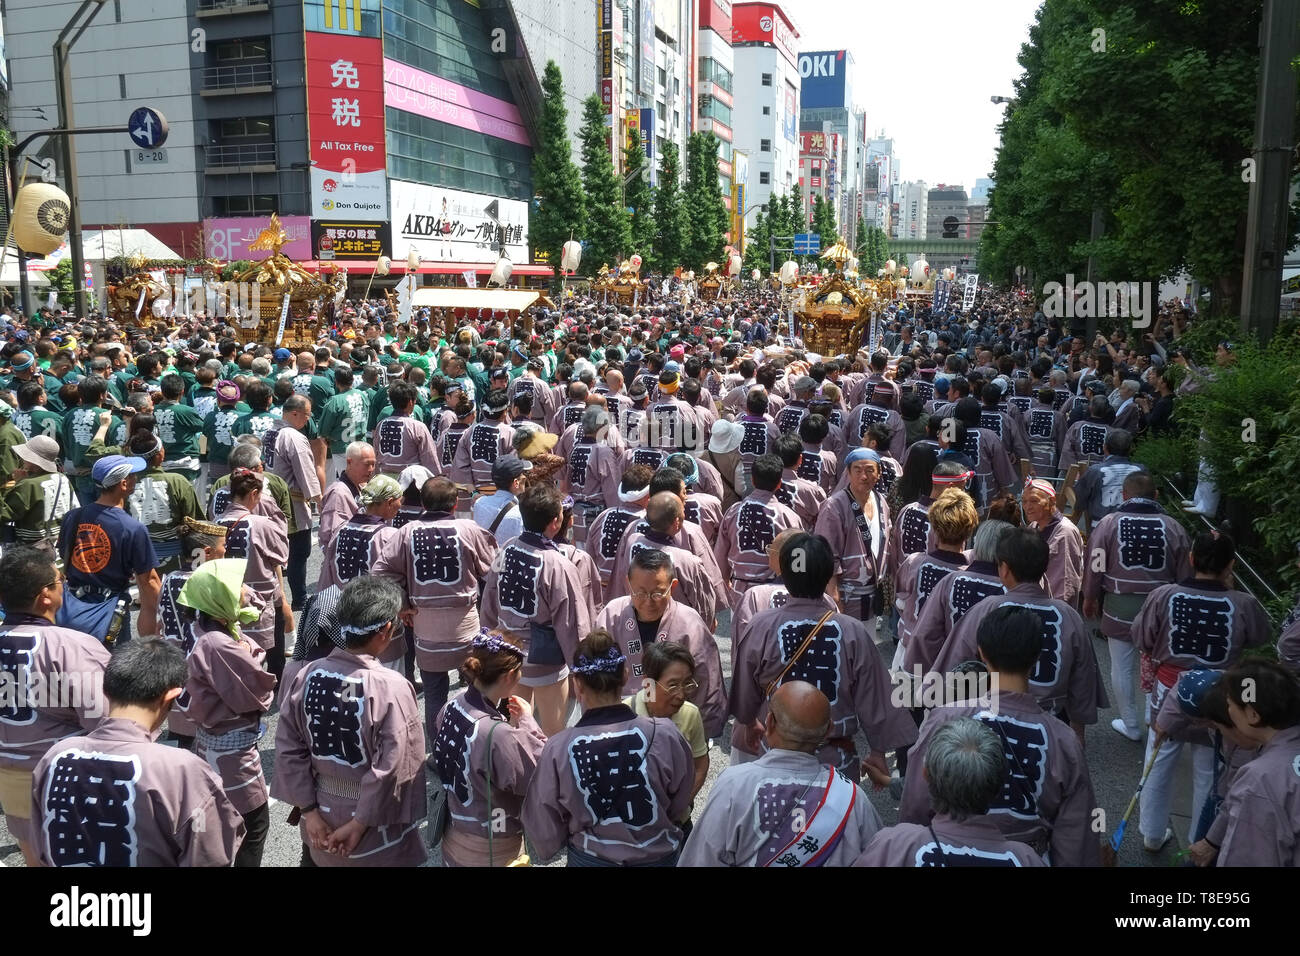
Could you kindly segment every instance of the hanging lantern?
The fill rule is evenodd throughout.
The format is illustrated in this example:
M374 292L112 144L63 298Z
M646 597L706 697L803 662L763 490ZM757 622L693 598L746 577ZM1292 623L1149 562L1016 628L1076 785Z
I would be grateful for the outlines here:
M798 264L792 260L788 260L782 264L779 274L780 281L784 284L789 285L795 281L799 273Z
M576 272L580 265L582 253L581 243L575 240L569 240L562 245L561 270L568 272Z
M503 257L498 260L489 277L487 285L491 286L493 284L504 287L511 275L513 270L513 263L507 258Z
M634 254L628 261L633 271L639 272L643 262L642 257L638 254Z
M17 245L26 252L35 255L44 256L55 251L63 241L70 213L70 200L66 193L53 184L43 183L30 183L18 191L13 212L13 233Z
M420 258L416 249L412 245L407 257L407 268L409 272L414 272L418 270L420 263Z
M751 279L756 282L760 280L761 276L761 273L759 269L753 269L751 273Z
M740 274L742 266L741 256L733 254L729 260L728 271L728 275L734 277Z
M909 275L909 270L907 266L902 266L897 269L897 275L904 278Z
M391 267L391 258L382 255L377 259L374 275L379 276L385 276L389 274Z
M885 263L884 274L892 276L897 270L897 264L894 259L890 259Z

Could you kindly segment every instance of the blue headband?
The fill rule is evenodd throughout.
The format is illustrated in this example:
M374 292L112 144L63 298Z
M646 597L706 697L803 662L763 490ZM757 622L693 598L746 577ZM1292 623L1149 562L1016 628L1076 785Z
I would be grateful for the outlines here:
M881 456L875 451L870 449L859 447L850 452L845 461L846 468L858 462L865 461L870 461L879 465L881 462Z
M626 657L620 653L616 647L610 647L604 657L589 658L584 655L578 655L572 668L572 672L579 675L606 674L618 674L626 661Z
M500 635L491 633L487 628L482 628L479 634L471 640L471 649L494 653L508 652L522 658L523 654L519 647L503 639Z
M26 362L19 362L15 361L11 362L11 367L15 372L24 370L32 366L34 359L29 357Z

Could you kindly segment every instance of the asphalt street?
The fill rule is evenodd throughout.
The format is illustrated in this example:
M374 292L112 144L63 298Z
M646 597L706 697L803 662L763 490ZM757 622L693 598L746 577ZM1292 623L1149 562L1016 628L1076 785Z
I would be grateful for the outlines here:
M1085 742L1088 765L1098 805L1105 812L1107 834L1114 831L1141 777L1143 745L1120 736L1110 728L1110 720L1118 715L1113 708L1100 712L1097 724L1087 728ZM1176 866L1178 851L1185 846L1190 822L1191 783L1190 758L1185 752L1180 757L1171 824L1176 836L1159 855L1145 852L1137 830L1136 809L1119 854L1120 866ZM263 866L298 866L302 845L297 828L285 824L290 807L272 800L271 821L263 862ZM729 766L730 725L711 750L708 780L696 801L697 810L702 807L718 775ZM897 822L898 805L887 789L873 792L869 781L864 787L886 826ZM273 711L260 746L264 769L269 781L274 772L277 712ZM20 867L25 865L21 854L0 817L0 867ZM725 675L731 672L730 613L720 611L717 638ZM1110 696L1109 658L1105 641L1094 638L1099 667ZM893 636L884 630L876 638L886 666L893 657ZM314 549L309 565L308 582L314 582L320 568L321 552ZM431 773L428 777L431 810L435 799L440 799L437 780ZM440 851L431 849L429 865L441 865ZM546 865L564 865L563 853ZM859 753L866 752L865 739L859 736ZM461 689L453 683L453 695Z

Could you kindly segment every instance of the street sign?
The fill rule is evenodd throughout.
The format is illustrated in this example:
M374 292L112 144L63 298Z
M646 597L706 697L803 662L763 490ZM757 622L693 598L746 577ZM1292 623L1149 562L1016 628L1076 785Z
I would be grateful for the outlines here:
M812 233L794 234L793 241L793 255L813 255L820 252L821 244L820 234Z
M131 151L131 157L134 165L163 164L168 164L168 156L166 148L157 148L155 149L136 149Z
M150 107L139 107L131 113L127 124L129 134L137 147L148 150L153 150L163 145L167 139L168 125L162 113Z

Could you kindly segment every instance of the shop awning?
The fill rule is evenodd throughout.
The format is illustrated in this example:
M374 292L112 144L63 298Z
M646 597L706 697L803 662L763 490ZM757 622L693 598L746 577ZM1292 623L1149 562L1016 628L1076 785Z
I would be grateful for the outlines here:
M450 310L473 310L480 309L504 312L522 312L545 298L541 293L535 290L505 289L440 288L424 287L414 290L412 301L415 308L428 308Z

